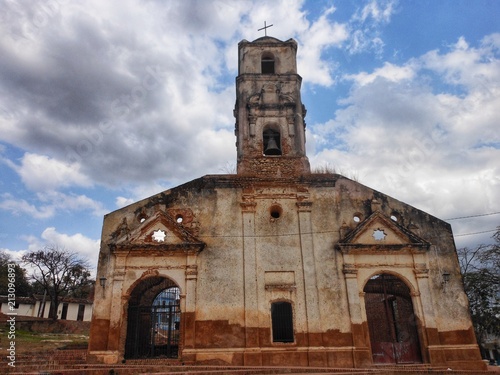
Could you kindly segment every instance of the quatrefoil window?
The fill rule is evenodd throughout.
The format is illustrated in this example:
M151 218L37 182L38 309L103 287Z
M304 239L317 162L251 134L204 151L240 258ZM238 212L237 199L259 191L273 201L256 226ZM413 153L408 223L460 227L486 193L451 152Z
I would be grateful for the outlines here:
M387 235L386 234L384 231L385 230L377 229L375 230L374 230L372 235L373 237L376 241L380 241L384 240Z
M158 230L154 231L152 235L152 239L157 242L165 242L166 232L160 229Z

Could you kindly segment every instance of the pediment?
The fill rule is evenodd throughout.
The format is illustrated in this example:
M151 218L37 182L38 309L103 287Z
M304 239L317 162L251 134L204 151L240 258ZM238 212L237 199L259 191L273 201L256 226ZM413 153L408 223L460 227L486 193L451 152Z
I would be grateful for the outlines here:
M158 211L139 225L138 227L131 231L122 231L117 239L109 245L116 250L138 250L136 249L149 250L199 252L204 248L205 244L199 240L187 230L170 215L166 212L162 211Z
M418 248L427 249L430 245L429 243L403 226L399 224L379 211L377 211L357 225L355 229L350 232L340 241L339 246L346 248L371 248L375 247L380 249L385 248L390 249L413 248Z

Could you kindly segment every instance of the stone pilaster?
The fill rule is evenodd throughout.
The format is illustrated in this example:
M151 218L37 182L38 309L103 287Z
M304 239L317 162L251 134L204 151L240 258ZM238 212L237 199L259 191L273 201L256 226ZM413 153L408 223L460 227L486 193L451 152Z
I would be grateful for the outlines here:
M299 226L300 244L303 267L304 287L307 322L307 330L309 334L309 346L322 346L321 336L316 334L321 332L321 318L320 314L317 281L316 277L317 271L314 248L314 243L312 234L313 230L311 220L311 214L312 202L304 200L297 202L299 221ZM317 333L313 336L311 333Z
M260 347L258 329L259 325L258 302L257 267L256 245L255 232L255 216L256 204L251 197L245 197L241 204L242 214L243 242L243 263L244 285L245 295L244 299L245 309L245 342L247 348Z
M188 255L186 259L185 284L185 294L181 298L181 311L183 312L184 320L184 339L183 348L195 348L195 324L196 316L195 318L196 304L196 286L198 274L196 259L197 259L196 255Z

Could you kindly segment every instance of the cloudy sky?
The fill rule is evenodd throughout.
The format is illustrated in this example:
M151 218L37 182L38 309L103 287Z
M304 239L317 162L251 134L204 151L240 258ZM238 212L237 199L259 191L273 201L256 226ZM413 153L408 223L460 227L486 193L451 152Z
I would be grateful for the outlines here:
M1 0L0 13L0 249L15 256L51 243L79 252L96 264L103 214L200 176L234 170L236 159L233 111L237 70L237 43L243 39L254 40L262 36L264 21L272 25L267 34L282 40L298 40L298 70L303 79L302 98L307 108L307 148L312 167L326 166L423 210L452 223L457 247L488 243L500 220L500 1L490 0L367 0L363 1L305 0L204 0L138 1L63 0L29 1Z

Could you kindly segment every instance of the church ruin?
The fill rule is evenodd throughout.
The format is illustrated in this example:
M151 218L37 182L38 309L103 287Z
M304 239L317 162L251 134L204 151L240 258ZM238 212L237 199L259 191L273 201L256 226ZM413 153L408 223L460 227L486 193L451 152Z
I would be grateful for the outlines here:
M292 39L285 41L266 36L251 42L244 40L239 43L239 68L236 83L235 127L237 155L237 174L206 175L110 213L104 219L97 275L101 282L96 288L89 347L89 357L104 364L139 358L175 358L188 362L222 362L234 365L259 366L315 366L356 368L384 364L420 363L462 369L484 369L468 311L468 301L464 292L451 228L449 224L402 202L340 175L311 173L305 149L305 107L301 101L301 81L296 64L297 43Z

